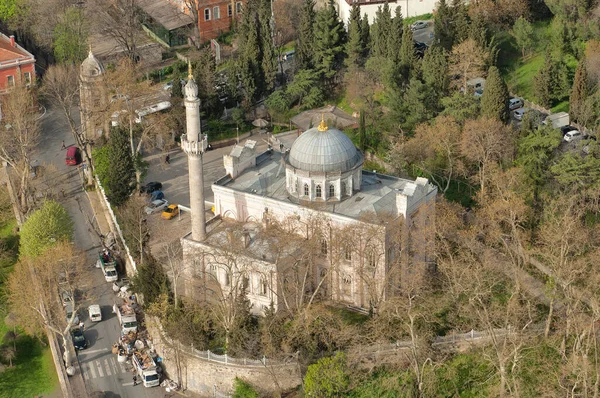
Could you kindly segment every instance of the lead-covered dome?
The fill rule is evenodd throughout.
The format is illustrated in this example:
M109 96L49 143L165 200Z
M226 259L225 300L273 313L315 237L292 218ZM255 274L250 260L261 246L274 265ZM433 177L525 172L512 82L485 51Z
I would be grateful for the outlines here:
M333 128L328 128L323 120L319 127L310 129L306 131L297 138L293 144L289 153L288 162L294 167L301 170L313 172L346 172L356 167L357 165L362 164L363 158L361 153L344 133L337 129Z
M97 58L95 57L90 49L88 56L82 63L80 69L82 76L87 77L94 77L99 75L104 74L105 71L103 66Z

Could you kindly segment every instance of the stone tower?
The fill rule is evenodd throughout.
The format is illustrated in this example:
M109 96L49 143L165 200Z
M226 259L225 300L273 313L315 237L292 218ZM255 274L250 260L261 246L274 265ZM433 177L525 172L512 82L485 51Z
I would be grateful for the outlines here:
M87 141L92 141L98 138L102 133L104 124L93 117L93 110L100 105L105 105L106 100L100 83L105 71L103 66L93 54L90 47L89 55L82 63L80 69L80 103L81 131L84 135Z
M192 239L195 241L203 241L206 237L204 194L203 161L203 155L207 148L207 135L201 133L200 112L200 101L198 97L198 87L193 78L192 72L190 63L189 68L188 81L184 88L184 101L186 109L186 134L182 135L181 140L181 147L188 157L190 200L192 228Z

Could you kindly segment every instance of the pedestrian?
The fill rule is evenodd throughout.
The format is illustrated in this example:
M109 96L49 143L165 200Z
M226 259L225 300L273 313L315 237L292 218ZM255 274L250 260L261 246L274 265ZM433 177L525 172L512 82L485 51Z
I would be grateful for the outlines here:
M82 333L84 330L84 326L85 326L83 321L82 320L79 324L79 327Z
M61 150L66 149L65 143L63 139L62 143Z
M133 376L133 386L136 386L137 384L137 376L135 373Z
M168 153L165 158L166 165L167 164L171 163L170 162L170 156Z

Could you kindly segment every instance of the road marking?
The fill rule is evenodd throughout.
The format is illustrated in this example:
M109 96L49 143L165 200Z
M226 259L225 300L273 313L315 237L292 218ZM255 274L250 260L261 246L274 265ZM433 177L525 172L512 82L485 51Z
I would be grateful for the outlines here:
M97 377L96 374L95 370L93 366L93 363L89 362L91 363L88 363L88 364L90 371L91 374L94 379Z
M108 360L109 359L105 359L104 361L105 365L105 368L107 376L111 376L112 375L110 367Z
M87 364L83 363L84 364L81 364L82 369L84 378L85 380L89 380L88 368Z
M119 363L119 366L121 370L121 373L128 373L127 369L126 368L123 363Z
M123 383L122 386L133 386L133 382L128 382L130 383Z
M116 364L114 357L111 357L110 360L111 366L114 374L117 375L118 372Z
M96 361L97 370L98 370L99 377L104 377L104 375L102 370L102 366L100 362L101 361Z
M107 348L101 348L103 349L99 349L87 351L83 352L83 354L91 354L99 352L109 351L109 349Z

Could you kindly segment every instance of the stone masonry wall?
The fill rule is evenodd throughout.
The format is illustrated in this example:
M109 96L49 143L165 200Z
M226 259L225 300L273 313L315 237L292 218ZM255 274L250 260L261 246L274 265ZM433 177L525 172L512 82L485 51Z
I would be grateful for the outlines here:
M243 379L259 389L265 391L277 393L294 388L301 384L301 376L298 364L294 361L287 364L278 363L274 365L268 365L250 366L227 364L211 361L199 357L191 353L190 347L182 345L177 348L178 343L167 341L163 337L157 319L149 316L146 319L146 325L153 339L154 348L162 358L166 373L173 380L178 381L178 374L181 374L181 384L185 389L202 394L212 394L215 390L221 392L232 392L235 377Z

